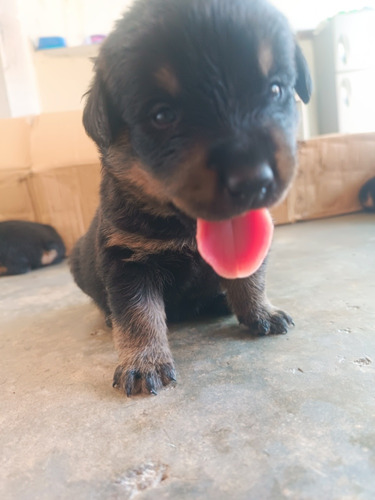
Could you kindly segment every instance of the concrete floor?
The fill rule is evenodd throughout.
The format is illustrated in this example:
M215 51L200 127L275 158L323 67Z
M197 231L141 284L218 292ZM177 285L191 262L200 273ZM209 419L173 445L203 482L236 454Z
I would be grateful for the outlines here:
M5 499L180 499L320 499L375 499L375 215L357 215L278 228L270 263L269 294L273 302L293 315L297 327L286 336L267 338L253 338L231 318L181 326L170 331L170 341L178 371L178 386L160 392L157 397L128 398L110 386L117 358L109 335L97 310L74 285L65 264L18 277L2 278L0 285L1 364L0 369L1 408L0 421L0 498Z

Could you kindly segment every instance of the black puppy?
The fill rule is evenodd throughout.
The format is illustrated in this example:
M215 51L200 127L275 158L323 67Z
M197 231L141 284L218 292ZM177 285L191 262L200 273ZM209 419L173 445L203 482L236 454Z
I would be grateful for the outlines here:
M269 207L282 199L295 174L296 134L297 117L294 90L307 103L311 92L311 82L306 63L284 16L268 3L258 0L139 0L118 24L102 46L95 68L96 73L84 111L84 124L87 132L98 145L102 160L101 203L88 232L76 245L71 258L71 267L77 284L94 299L112 325L120 363L115 372L114 383L129 395L141 392L154 393L175 378L174 362L168 345L166 318L185 317L188 311L201 312L209 309L224 313L229 306L243 324L257 334L285 334L292 321L287 314L272 307L265 294L265 265L248 279L229 280L220 278L198 253L195 235L197 218L213 221L229 219L259 207Z
M0 222L0 276L22 274L35 269L62 261L65 256L65 247L61 238L54 228L48 225L32 222L13 220L9 221Z
M375 177L367 181L362 187L359 192L359 200L361 204L366 211L373 212L375 211Z

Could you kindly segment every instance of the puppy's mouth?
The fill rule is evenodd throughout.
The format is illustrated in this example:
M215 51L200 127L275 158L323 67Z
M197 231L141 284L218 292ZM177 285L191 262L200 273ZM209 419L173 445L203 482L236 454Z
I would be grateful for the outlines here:
M193 203L185 203L183 207L185 213L190 214L197 222L197 232L196 237L198 250L202 257L215 271L220 276L227 279L234 279L245 278L255 273L260 267L265 259L271 244L273 233L273 224L268 208L280 199L279 186L270 167L266 164L261 166L258 170L254 169L250 172L232 171L231 176L224 179L217 177L217 181L211 184L211 188L206 184L210 197L195 198ZM181 198L177 201L181 206Z
M253 274L259 269L266 257L271 243L273 232L273 224L268 208L280 201L291 181L295 163L293 153L278 154L278 148L269 146L267 151L266 145L259 150L255 148L250 150L236 149L226 143L225 147L229 149L229 153L220 148L218 154L206 153L211 149L200 145L190 150L188 155L175 170L178 174L165 177L166 192L172 205L188 217L197 221L197 232L196 237L198 250L203 258L214 269L217 274L227 279L245 278Z
M215 271L220 276L227 279L245 278L255 273L262 264L270 248L273 232L273 225L269 210L264 209L251 210L243 215L220 221L207 221L203 219L197 219L197 232L196 237L199 252L203 258Z

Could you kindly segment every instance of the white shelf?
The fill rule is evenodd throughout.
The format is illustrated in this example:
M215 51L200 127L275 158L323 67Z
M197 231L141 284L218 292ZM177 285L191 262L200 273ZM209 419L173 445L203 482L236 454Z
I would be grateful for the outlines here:
M35 54L41 54L47 57L63 57L61 58L70 57L86 57L88 58L97 56L99 50L100 44L94 44L92 45L85 45L72 47L52 48L51 49L35 50Z

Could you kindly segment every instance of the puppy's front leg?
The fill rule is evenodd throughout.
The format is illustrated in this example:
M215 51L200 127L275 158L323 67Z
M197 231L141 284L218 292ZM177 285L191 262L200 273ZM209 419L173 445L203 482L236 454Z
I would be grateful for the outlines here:
M249 327L252 332L259 335L276 334L284 334L288 332L288 327L294 324L292 318L282 310L279 310L271 305L266 296L265 287L266 263L264 262L258 271L248 278L233 280L222 280L222 286L227 290L227 298L230 306L240 322Z
M125 264L121 262L113 265L107 284L108 297L112 316L113 334L114 342L118 351L120 364L115 371L113 385L122 389L129 396L140 392L156 394L161 387L176 379L173 359L168 345L164 303L162 292L162 281L149 267L139 264Z

